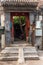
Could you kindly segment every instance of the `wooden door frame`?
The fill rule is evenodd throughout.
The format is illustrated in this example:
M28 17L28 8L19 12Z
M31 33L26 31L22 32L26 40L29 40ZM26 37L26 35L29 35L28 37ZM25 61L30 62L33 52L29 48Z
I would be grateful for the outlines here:
M11 16L10 18L12 23L12 36L14 38L14 27L13 24L15 23L13 22L13 16L25 16L26 17L26 26L25 26L25 32L26 32L26 40L28 36L28 32L30 31L28 29L30 29L29 13L28 12L11 12L10 15ZM27 29L27 28L29 28Z

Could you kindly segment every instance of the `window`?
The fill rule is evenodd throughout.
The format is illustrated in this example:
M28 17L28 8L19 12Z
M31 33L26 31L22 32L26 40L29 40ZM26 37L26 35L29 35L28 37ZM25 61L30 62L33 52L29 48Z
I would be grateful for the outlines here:
M36 31L35 29L36 36L42 36L42 32L41 21L36 21Z
M41 21L36 21L36 28L41 28Z

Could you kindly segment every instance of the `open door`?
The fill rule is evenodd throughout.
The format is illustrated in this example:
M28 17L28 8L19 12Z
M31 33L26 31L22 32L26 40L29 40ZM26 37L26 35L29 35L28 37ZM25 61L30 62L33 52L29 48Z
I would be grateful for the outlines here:
M24 13L23 15L22 13L18 13L17 11L16 14L14 12L13 13L11 13L11 19L12 19L12 23L14 24L12 25L12 36L14 37L15 40L16 34L19 39L19 36L21 37L22 36L25 38L26 41L29 35L29 29L30 29L30 21L29 21L29 16L28 16L28 13ZM15 31L16 27L17 27L17 30ZM22 25L24 25L23 27ZM21 32L21 31L23 31ZM23 32L23 34L22 33ZM16 25L15 25L16 24ZM22 28L21 28L22 27ZM24 35L24 36L23 36Z

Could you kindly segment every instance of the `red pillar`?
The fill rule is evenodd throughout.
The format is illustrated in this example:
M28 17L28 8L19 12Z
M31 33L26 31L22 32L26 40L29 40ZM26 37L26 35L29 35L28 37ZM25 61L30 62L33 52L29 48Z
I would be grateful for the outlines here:
M14 25L13 16L11 14L11 16L12 28L11 32L12 42L14 39Z
M29 18L30 17L26 16L26 25L25 29L26 33L26 41L28 41L29 31L30 27L30 23Z
M14 22L12 20L12 38L14 38Z

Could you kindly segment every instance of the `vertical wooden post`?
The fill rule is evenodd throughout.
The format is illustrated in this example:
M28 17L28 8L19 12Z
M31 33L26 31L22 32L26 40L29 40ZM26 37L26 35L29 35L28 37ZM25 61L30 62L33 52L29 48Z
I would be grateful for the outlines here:
M30 26L30 22L27 15L26 18L26 24L25 28L26 36L26 40L28 43L29 33Z
M14 24L13 15L12 18L12 43L14 40Z

